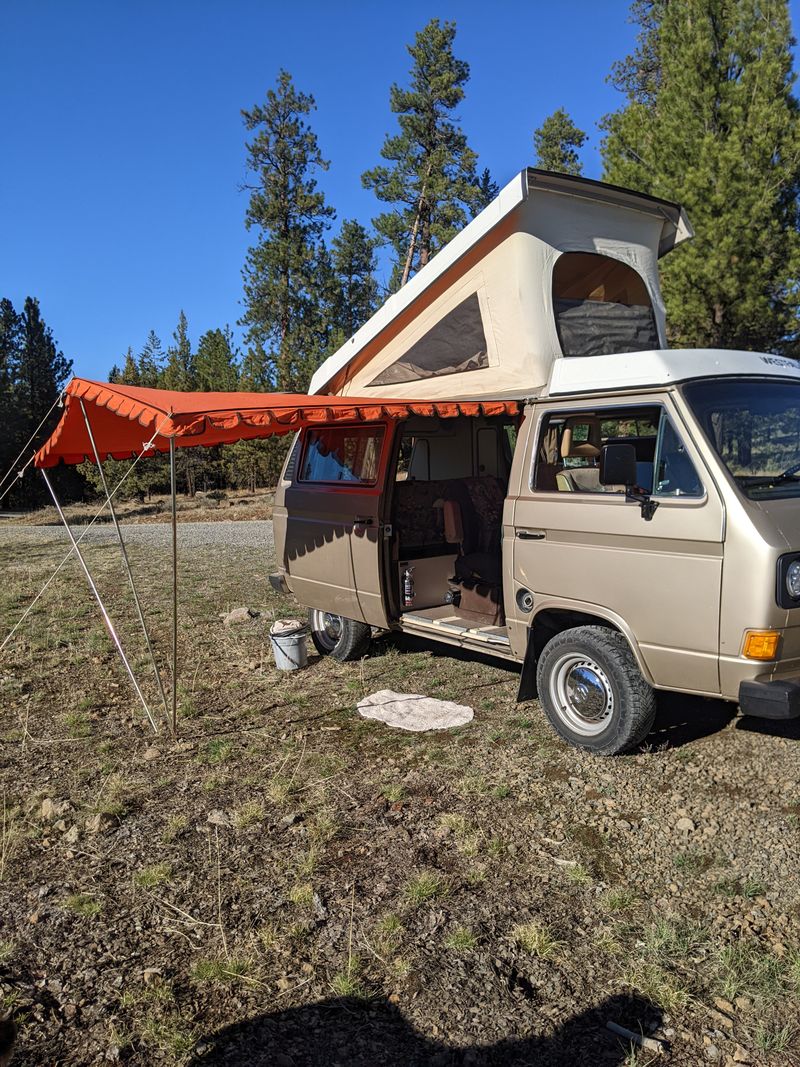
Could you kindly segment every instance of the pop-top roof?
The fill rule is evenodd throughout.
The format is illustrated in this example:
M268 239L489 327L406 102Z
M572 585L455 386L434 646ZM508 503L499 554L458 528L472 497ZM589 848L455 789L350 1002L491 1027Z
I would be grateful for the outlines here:
M661 223L657 244L657 255L661 257L682 241L694 234L682 207L674 203L593 180L531 168L527 168L514 177L491 203L443 248L401 289L390 297L361 328L318 368L312 378L309 391L314 394L324 392L338 375L369 345L391 326L418 301L423 305L431 287L446 284L446 274L470 253L480 241L506 220L517 207L539 193L562 195L576 201L576 207L588 202L598 207L623 208Z

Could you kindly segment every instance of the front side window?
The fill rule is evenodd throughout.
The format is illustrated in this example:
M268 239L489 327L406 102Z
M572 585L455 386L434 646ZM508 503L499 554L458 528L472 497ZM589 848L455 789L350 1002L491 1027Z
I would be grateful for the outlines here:
M800 496L800 382L764 379L732 379L691 383L684 388L684 393L707 438L743 493L752 500Z
M487 343L483 326L477 293L474 293L446 315L397 360L378 374L369 384L373 386L398 384L485 368L489 365Z
M585 413L552 413L545 418L540 436L534 479L535 490L581 493L624 493L626 486L602 484L600 480L600 462L603 445L628 444L633 446L636 456L636 488L657 497L702 496L704 491L699 477L681 439L663 408L659 406L628 408Z
M556 261L553 272L553 306L560 345L565 356L586 356L658 349L660 345L652 303L644 280L633 268L622 262L596 253L566 252Z
M300 481L374 484L377 478L384 427L328 427L307 431Z

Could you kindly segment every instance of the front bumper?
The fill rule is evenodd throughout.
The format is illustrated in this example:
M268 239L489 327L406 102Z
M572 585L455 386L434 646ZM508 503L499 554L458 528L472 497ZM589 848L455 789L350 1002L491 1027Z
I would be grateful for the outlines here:
M740 683L738 701L743 714L768 719L791 719L800 717L800 679L767 681L745 680Z

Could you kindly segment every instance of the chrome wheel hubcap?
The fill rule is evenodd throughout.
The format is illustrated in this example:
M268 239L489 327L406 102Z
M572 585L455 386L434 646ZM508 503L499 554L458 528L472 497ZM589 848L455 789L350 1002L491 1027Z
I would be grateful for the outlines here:
M584 736L595 736L607 728L614 711L615 702L612 687L602 667L589 657L576 653L566 653L556 663L552 671L549 688L551 701L557 713L570 730Z
M340 616L331 613L319 611L315 609L312 614L312 626L320 641L327 651L333 651L342 636L342 621Z

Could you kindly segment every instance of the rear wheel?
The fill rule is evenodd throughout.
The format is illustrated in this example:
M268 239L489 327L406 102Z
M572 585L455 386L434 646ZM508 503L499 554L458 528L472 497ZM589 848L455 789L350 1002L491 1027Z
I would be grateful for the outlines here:
M309 614L312 641L318 652L323 655L329 655L340 661L356 660L362 658L367 652L371 638L371 628L366 624L316 609L310 609Z
M561 632L551 639L542 651L537 667L537 683L541 702L553 727L567 741L601 755L613 755L629 750L645 738L652 728L656 710L655 693L642 676L628 642L620 632L597 626L583 626Z

